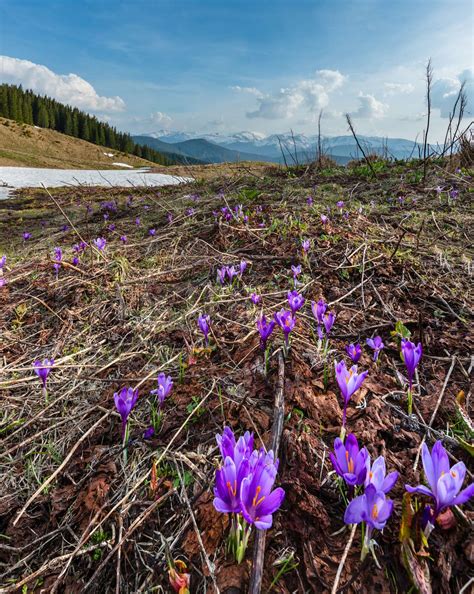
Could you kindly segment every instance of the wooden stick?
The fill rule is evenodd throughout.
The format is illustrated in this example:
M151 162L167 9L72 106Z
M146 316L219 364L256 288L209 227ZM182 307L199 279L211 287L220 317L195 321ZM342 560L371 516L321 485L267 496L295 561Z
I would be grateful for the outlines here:
M274 418L272 430L272 449L276 458L278 454L284 422L284 382L285 368L283 356L280 350L279 357L279 361L278 382L274 406ZM249 594L259 594L261 591L261 585L263 574L263 567L265 551L266 535L266 531L262 530L257 530L255 539L252 571L250 579Z
M330 594L336 594L343 569L350 549L352 544L358 524L353 524L350 536L345 548L343 555L339 564L334 583Z

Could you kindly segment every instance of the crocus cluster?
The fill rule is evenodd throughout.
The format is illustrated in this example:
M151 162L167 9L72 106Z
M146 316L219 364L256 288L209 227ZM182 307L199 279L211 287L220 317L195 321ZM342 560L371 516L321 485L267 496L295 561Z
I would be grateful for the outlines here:
M356 438L353 434L348 434L344 443L340 438L336 438L334 445L334 453L330 452L330 458L336 472L343 480L347 486L350 500L345 512L344 519L345 524L357 524L364 523L366 529L362 549L361 559L364 559L368 551L372 548L371 538L373 529L383 530L393 510L393 502L385 496L394 486L398 478L398 472L392 472L386 475L386 465L384 457L380 456L371 464L370 454L365 447L360 448ZM365 491L354 498L355 491Z
M327 312L327 305L324 299L320 299L317 303L313 301L311 304L312 311L314 316L317 321L317 327L318 337L321 342L324 337L324 333L323 328L324 328L326 335L327 340L335 321L335 314L332 312Z
M57 247L55 248L54 249L54 260L53 267L55 271L57 278L60 269L63 256L61 247Z
M273 516L280 506L286 494L282 488L273 489L277 474L278 464L272 451L266 452L263 448L259 450L253 449L254 435L247 432L236 441L235 435L229 427L225 427L222 435L217 435L216 439L222 458L222 465L216 472L216 482L214 492L214 506L217 511L232 514L232 525L229 540L230 548L239 563L243 560L252 524L258 529L265 530L272 526Z
M227 279L230 284L233 284L235 278L239 277L242 278L248 264L245 260L242 260L237 268L234 266L223 266L217 270L217 279L220 284L224 285Z

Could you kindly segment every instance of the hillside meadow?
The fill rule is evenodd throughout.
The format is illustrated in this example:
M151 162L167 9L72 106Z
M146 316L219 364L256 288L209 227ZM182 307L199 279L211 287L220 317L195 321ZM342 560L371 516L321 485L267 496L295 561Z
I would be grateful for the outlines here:
M444 483L463 468L462 490L473 483L472 370L473 170L457 161L433 161L424 180L421 162L374 162L375 177L367 165L280 168L251 164L164 168L197 179L193 183L161 188L66 188L22 190L0 204L0 259L4 254L0 291L0 445L0 592L6 593L284 592L468 592L473 562L472 502L452 499L442 507L428 492L409 493L405 486L424 485L429 453L441 439ZM390 481L364 518L368 531L363 534L357 518L373 487L376 459L382 455ZM58 145L70 165L90 167L105 163L101 147ZM54 167L55 153L40 157L42 140L20 136L23 152L32 141L36 162ZM358 445L333 458L340 434ZM9 127L0 122L0 138L9 138ZM241 548L226 541L232 528ZM261 327L273 325L265 338Z

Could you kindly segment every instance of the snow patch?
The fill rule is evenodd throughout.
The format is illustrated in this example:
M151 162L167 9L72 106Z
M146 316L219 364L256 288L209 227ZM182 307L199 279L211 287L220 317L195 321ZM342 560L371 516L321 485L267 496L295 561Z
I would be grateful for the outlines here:
M105 152L103 153L105 156L112 157L114 156L114 153L109 153Z
M114 162L111 164L115 166L119 166L121 167L133 169L133 165L132 167L131 165L119 162Z
M156 186L173 185L193 181L192 178L188 178L156 173L150 173L148 168L144 168L129 170L127 165L127 171L117 170L79 170L15 167L0 167L0 199L8 197L12 189L32 187L42 187L43 183L47 187L58 187L83 185L109 187L113 186L118 187Z

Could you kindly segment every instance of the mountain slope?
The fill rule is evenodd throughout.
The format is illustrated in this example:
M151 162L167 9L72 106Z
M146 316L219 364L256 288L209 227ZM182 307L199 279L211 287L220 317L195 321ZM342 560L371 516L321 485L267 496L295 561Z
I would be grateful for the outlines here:
M0 118L0 166L19 166L57 168L88 169L123 169L113 163L121 163L134 167L146 167L155 166L156 164L141 158L101 146L49 129L45 129L25 124L21 124L5 118Z
M260 154L232 150L203 138L198 138L170 143L164 141L150 136L140 135L132 137L135 142L143 145L147 145L165 155L172 153L189 157L189 163L219 163L230 162L253 161L272 161L274 160Z
M256 161L269 160L261 157L262 155L249 152L231 150L227 148L204 139L198 138L174 144L172 146L177 148L184 153L196 158L199 158L205 161L216 163L225 162Z
M142 135L131 136L134 142L143 146L147 146L157 151L166 156L171 156L180 163L195 164L202 164L211 162L203 158L195 157L185 152L176 144L171 144L150 136Z

